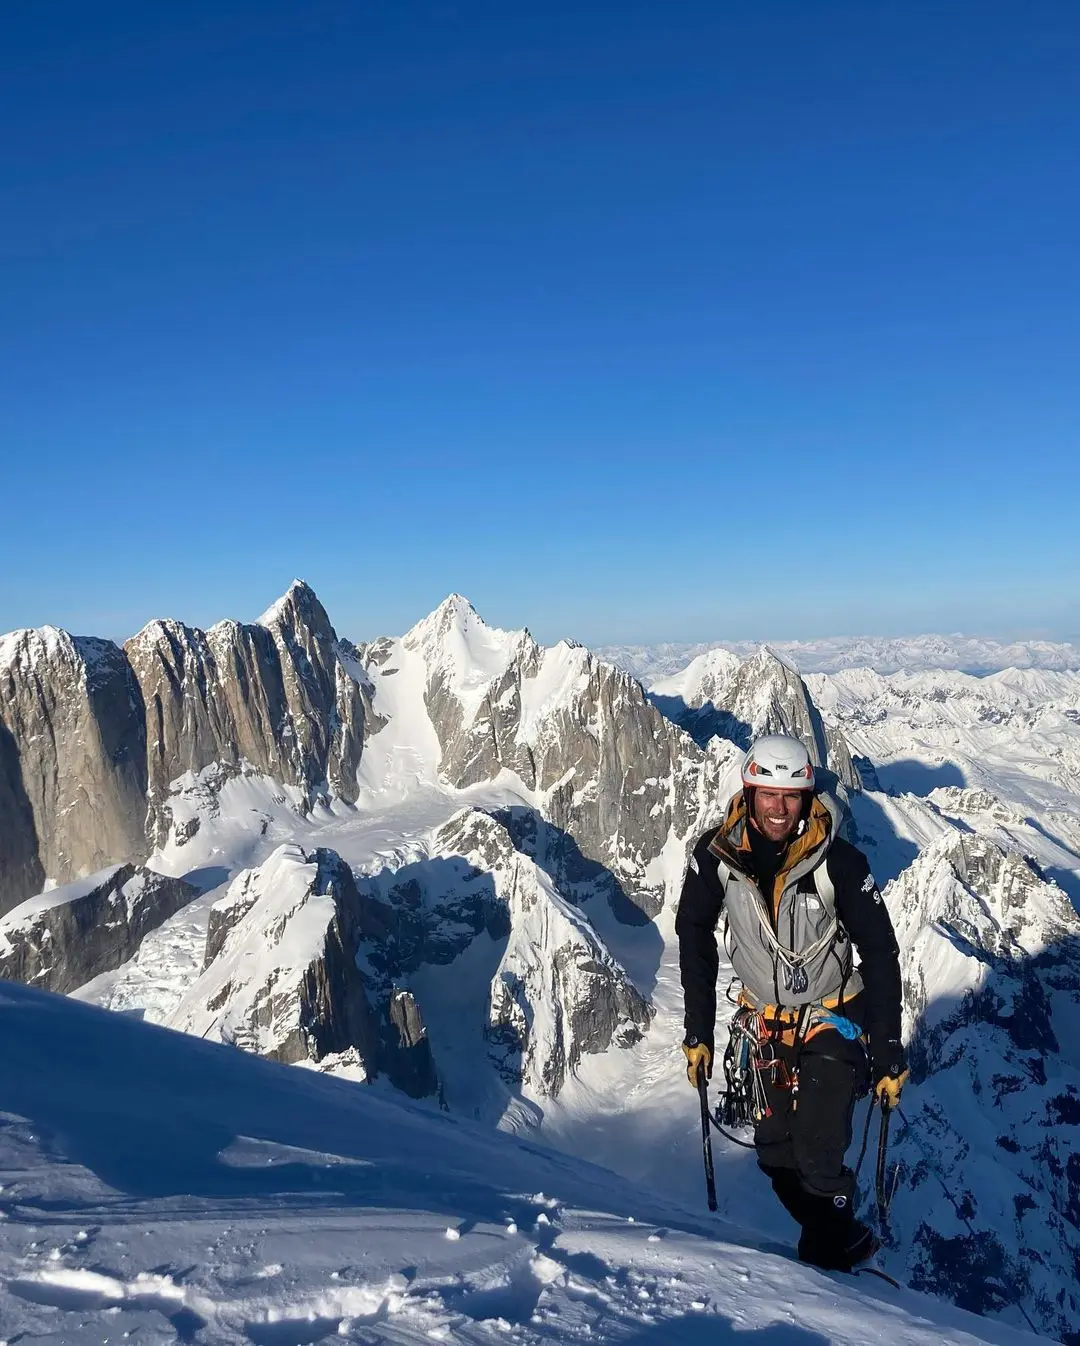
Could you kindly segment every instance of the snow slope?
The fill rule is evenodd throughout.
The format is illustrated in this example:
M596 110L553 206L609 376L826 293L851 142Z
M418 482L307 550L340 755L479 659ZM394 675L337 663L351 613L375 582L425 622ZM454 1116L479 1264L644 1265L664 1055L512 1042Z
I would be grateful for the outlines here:
M291 1346L333 1340L361 1343L616 1342L767 1346L996 1344L1014 1346L1041 1339L870 1280L818 1274L760 1246L752 1233L639 1191L604 1170L357 1085L288 1067L23 987L0 984L0 1323L8 1346L93 1346L125 1340L217 1346Z

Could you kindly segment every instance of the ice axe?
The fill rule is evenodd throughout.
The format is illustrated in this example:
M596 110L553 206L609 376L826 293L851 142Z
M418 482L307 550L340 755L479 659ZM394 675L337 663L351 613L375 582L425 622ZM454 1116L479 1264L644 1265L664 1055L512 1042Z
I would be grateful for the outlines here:
M701 1114L702 1144L707 1194L708 1208L712 1213L717 1210L711 1137L711 1121L708 1100L708 1087L704 1062L699 1062L696 1075Z

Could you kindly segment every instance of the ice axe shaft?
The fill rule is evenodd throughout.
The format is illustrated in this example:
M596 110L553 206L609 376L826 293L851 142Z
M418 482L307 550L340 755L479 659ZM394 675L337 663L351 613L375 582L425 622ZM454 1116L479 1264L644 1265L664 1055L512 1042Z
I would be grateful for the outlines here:
M889 1127L891 1110L886 1098L882 1096L880 1103L880 1123L875 1180L875 1191L880 1229L884 1233L887 1229L889 1208L891 1193L888 1189L887 1156Z
M711 1129L708 1098L708 1088L704 1063L699 1061L697 1073L697 1086L701 1113L702 1145L707 1194L708 1208L711 1212L715 1212L717 1207L711 1137Z

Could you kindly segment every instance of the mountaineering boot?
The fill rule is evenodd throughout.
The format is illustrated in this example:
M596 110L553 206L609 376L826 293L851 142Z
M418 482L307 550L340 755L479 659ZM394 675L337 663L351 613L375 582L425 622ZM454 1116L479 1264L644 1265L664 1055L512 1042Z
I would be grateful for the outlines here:
M879 1244L870 1228L855 1218L849 1202L841 1196L833 1198L806 1192L802 1233L798 1246L799 1260L823 1269L849 1272L859 1263L872 1256L878 1250Z
M839 1230L825 1232L820 1227L805 1229L798 1246L798 1254L800 1261L828 1270L851 1272L860 1264L873 1257L880 1250L880 1244L870 1227L853 1218L841 1236Z

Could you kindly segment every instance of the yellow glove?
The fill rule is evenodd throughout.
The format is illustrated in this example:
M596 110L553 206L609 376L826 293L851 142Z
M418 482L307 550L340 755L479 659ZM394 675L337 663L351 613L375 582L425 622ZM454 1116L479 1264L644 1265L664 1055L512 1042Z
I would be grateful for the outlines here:
M890 1109L897 1107L900 1101L902 1089L910 1074L910 1070L905 1069L899 1077L887 1076L880 1079L875 1086L874 1091L875 1100L883 1103Z
M711 1078L711 1071L712 1053L709 1047L702 1043L697 1042L692 1045L682 1043L682 1048L687 1059L687 1077L692 1087L697 1088L699 1067L704 1067L706 1078Z

